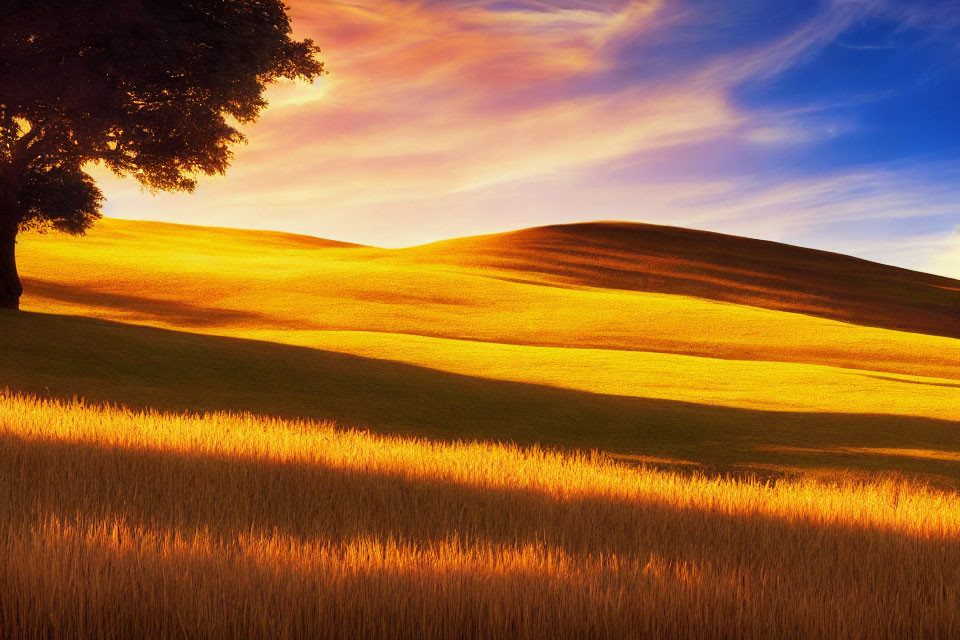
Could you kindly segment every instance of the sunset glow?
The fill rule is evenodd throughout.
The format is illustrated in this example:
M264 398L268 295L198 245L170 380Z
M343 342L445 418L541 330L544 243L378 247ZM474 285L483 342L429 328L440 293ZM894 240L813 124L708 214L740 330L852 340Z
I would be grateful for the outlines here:
M610 640L960 638L960 0L48 0L0 4L0 636L22 638Z
M378 246L406 246L444 238L562 222L613 219L682 225L821 248L948 275L958 276L955 229L960 223L960 135L956 49L960 12L948 3L898 3L878 0L774 3L746 0L720 4L685 0L646 1L546 0L499 2L492 0L358 0L347 2L292 1L296 34L318 41L330 74L313 86L282 86L271 91L272 104L225 178L204 180L196 197L143 195L132 181L105 180L109 216L291 231Z

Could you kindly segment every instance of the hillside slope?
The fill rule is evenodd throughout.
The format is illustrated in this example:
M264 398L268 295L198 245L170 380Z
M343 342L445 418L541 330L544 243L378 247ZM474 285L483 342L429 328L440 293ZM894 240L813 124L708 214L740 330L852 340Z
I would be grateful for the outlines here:
M699 297L542 282L543 270L564 257L532 254L530 270L507 273L501 268L453 264L448 244L393 251L340 245L299 236L105 219L85 238L26 235L19 247L27 310L84 315L131 323L353 351L362 348L364 355L401 359L424 350L422 337L512 345L668 353L733 360L790 362L836 366L902 374L960 379L960 341L946 338L872 328L742 304L721 303Z
M820 316L858 324L960 338L960 282L947 278L898 268L838 254L765 241L675 227L619 222L599 222L549 226L493 235L454 239L411 249L407 252L422 259L503 271L505 277L547 276L557 283L684 295Z
M510 361L532 381L520 382L489 376L460 374L403 362L269 342L197 334L45 314L0 312L0 335L4 336L0 389L139 408L178 411L247 411L260 415L334 420L338 425L366 427L382 433L424 436L449 441L460 439L498 441L604 450L634 461L677 468L767 474L908 473L950 488L960 488L960 407L949 408L950 399L960 395L960 381L937 382L821 368L799 377L780 374L774 383L754 388L739 379L710 383L730 371L717 373L708 360L695 383L665 360L647 364L639 353L633 369L605 364L572 349L552 360L536 362L524 349L512 349L499 361L479 350L463 355L483 359L486 367ZM578 384L608 385L625 376L624 395L580 390ZM694 401L672 400L664 377L672 378L675 389L688 388ZM800 402L821 403L816 411L797 411ZM777 374L759 364L756 372L771 381ZM764 392L781 382L790 386L777 394ZM555 372L552 384L533 382Z
M587 274L598 271L591 258L578 259L576 246L558 256L555 249L527 254L528 268L502 266L514 249L490 258L495 239L470 239L396 251L334 243L298 236L104 219L86 238L27 235L20 244L25 311L90 317L91 321L32 314L0 315L0 334L8 336L0 387L171 409L244 409L261 413L329 419L388 432L598 447L647 461L764 473L903 470L948 483L960 482L960 339L848 323L811 315L671 293L641 291L548 273L551 264L580 264ZM932 285L925 275L896 270L911 291ZM519 233L548 237L556 228ZM945 291L960 283L938 278Z

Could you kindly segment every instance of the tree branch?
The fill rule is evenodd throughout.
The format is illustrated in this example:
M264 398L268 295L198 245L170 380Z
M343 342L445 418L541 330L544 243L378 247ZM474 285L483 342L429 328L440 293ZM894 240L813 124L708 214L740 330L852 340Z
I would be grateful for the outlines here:
M29 130L23 135L18 138L13 145L10 164L15 172L24 173L31 162L37 158L40 154L36 152L37 141L42 140L40 129L38 127L31 125Z

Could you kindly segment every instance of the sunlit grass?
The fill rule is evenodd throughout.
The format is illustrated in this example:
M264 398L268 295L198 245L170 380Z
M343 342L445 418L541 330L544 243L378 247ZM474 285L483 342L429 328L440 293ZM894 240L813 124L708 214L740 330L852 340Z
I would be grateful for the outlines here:
M4 365L0 370L0 385L45 396L70 398L74 396L144 408L199 411L245 410L264 415L333 419L342 424L362 426L384 433L428 436L449 441L464 438L604 450L650 464L700 468L706 472L755 471L777 475L799 468L835 476L856 469L869 475L896 472L919 476L942 487L960 488L960 465L943 459L836 453L841 448L916 449L960 453L960 436L953 422L912 416L834 413L777 412L594 393L525 382L506 382L452 374L424 367L265 342L193 334L109 323L93 319L25 313L0 314L0 332L4 337ZM653 393L670 372L647 374ZM469 355L472 342L453 342ZM850 372L850 380L869 376L869 372ZM560 386L578 381L570 374L570 380L554 378ZM579 369L580 381L589 381L589 371ZM902 383L905 388L923 389L926 385Z
M906 272L891 274L876 298L898 303L889 319L869 295L846 308L837 290L857 297L871 273L827 272L832 297L783 285L806 258L778 250L755 261L707 238L690 259L639 255L613 227L612 245L538 232L389 251L279 234L106 220L83 239L26 235L18 245L28 311L72 315L0 314L3 356L0 385L39 395L0 394L0 635L15 637L321 637L473 638L786 637L879 638L960 637L960 492L960 472L960 340L878 328L908 321L953 336L943 297ZM714 289L729 285L725 275L741 279L732 305ZM642 291L648 275L670 279ZM852 325L818 316L856 318ZM630 271L642 259L649 274Z
M53 313L71 313L174 329L272 340L398 360L419 349L419 342L394 340L396 336L448 338L486 343L670 353L745 361L780 361L960 380L960 340L858 326L811 316L687 297L561 283L535 271L506 274L502 269L458 264L445 248L390 251L377 249L331 247L316 239L253 232L194 228L106 219L85 238L25 236L18 250L26 284L25 309ZM498 367L517 377L539 376L544 365L514 353L489 352L481 361L486 376ZM458 373L475 374L468 362L448 357L450 350L431 346L418 363ZM628 379L636 361L618 363L613 356L592 378L597 382ZM703 388L705 402L736 403L737 399ZM861 398L900 393L895 380L877 393L865 388ZM529 257L546 267L562 256L546 253ZM365 332L339 340L338 331Z
M960 496L905 482L825 483L803 480L772 483L663 472L620 463L602 454L569 453L480 442L445 443L338 429L334 425L221 413L202 416L146 413L7 395L0 400L0 624L8 635L128 636L415 637L773 637L951 637L960 631Z
M255 330L246 331L247 337L386 359L493 379L529 383L601 394L702 403L719 406L778 411L903 415L960 421L960 382L950 379L888 373L879 377L863 370L804 363L750 360L734 360L629 350L568 348L504 344L366 332Z
M440 443L426 439L383 436L364 431L336 429L332 424L282 420L245 414L218 413L203 415L148 413L6 395L0 405L0 421L5 433L29 440L95 445L109 449L160 451L189 455L220 456L243 460L316 465L331 469L393 475L411 480L440 480L473 487L532 490L559 499L594 497L654 500L685 507L715 505L725 512L758 513L785 519L815 520L825 524L858 524L892 528L927 537L960 535L960 495L917 489L903 496L899 483L865 485L854 491L815 484L781 482L774 485L729 481L722 478L636 471L634 466L619 464L601 453L554 452L540 448L480 442ZM896 504L891 507L891 491L897 492Z
M949 456L960 454L960 340L860 326L807 315L691 297L604 287L637 284L626 268L644 255L577 244L554 246L547 236L517 248L508 239L484 238L397 251L347 246L301 236L123 221L107 219L84 238L25 235L18 248L26 284L25 309L78 315L174 330L162 332L50 316L0 317L8 342L0 385L27 391L169 409L238 409L273 415L328 418L385 432L453 439L463 437L601 449L658 464L781 475L811 472L831 478L852 467L868 475L902 472L948 487L960 487L960 469ZM942 451L935 457L877 454L877 449ZM767 294L782 277L756 274ZM717 264L715 271L736 272L736 265ZM922 295L926 285L918 282L910 294Z

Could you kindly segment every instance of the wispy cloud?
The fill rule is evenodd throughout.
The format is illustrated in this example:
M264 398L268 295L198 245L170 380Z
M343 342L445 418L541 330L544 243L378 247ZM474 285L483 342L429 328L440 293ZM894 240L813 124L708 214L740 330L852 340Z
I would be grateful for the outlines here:
M855 26L874 15L909 29L943 30L927 10L882 0L832 0L815 13L771 22L770 34L750 34L716 46L708 41L721 14L742 11L745 34L754 12L777 12L776 3L741 0L723 5L672 0L375 0L327 1L295 0L292 14L299 35L313 37L324 49L330 75L312 87L287 85L270 91L272 104L226 178L203 181L198 195L147 197L128 184L104 177L111 215L260 228L282 228L374 244L395 245L555 221L614 217L717 227L729 232L787 240L801 238L835 249L856 225L877 220L938 219L940 238L949 235L960 193L924 174L925 164L904 170L882 164L837 166L800 160L793 153L843 140L863 129L859 107L880 98L883 88L804 101L746 105L736 96L741 85L766 83L791 68L810 63ZM956 156L936 159L936 176L960 164Z

